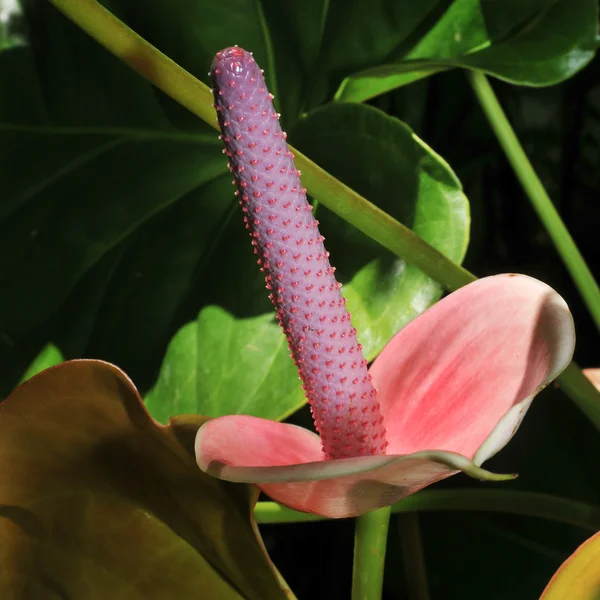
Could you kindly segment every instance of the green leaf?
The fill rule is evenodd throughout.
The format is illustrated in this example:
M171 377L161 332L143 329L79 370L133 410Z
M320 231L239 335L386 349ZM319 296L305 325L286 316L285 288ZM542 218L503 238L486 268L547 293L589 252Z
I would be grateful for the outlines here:
M275 95L275 107L282 112L282 123L287 127L293 123L304 108L306 96L311 93L312 85L315 80L314 74L319 64L321 47L324 42L324 28L329 3L322 0L305 0L301 2L282 2L278 0L257 0L254 4L261 7L264 16L265 38L270 39L273 55L273 64L277 77L277 89L272 91ZM273 68L269 63L265 67L265 74Z
M90 48L82 50L94 65L95 52L103 53L96 63L99 73L115 75L105 87L88 76L81 81L100 86L99 99L86 105L87 114L81 114L76 94L72 97L51 85L42 93L33 58L27 48L14 48L0 54L0 78L14 77L15 84L0 103L0 138L7 177L0 214L0 279L3 288L12 290L0 298L0 354L9 356L43 328L57 324L69 298L84 284L86 276L114 250L122 253L119 273L128 272L127 286L120 287L120 301L139 290L146 292L156 309L160 302L162 311L153 328L135 318L128 326L138 334L145 331L154 351L164 343L166 332L187 288L181 280L190 279L204 250L211 245L211 234L217 234L231 199L229 193L219 204L213 201L211 184L227 170L215 135L164 129L160 118L143 125L145 109L162 113L150 86L108 56L89 39ZM114 111L105 111L111 104L112 89L119 88L121 75L130 84ZM151 244L157 255L146 254L145 269L140 269L139 245ZM89 303L89 313L98 314L97 297L83 296L79 305ZM74 352L96 354L86 338ZM180 282L172 286L165 280L158 284L163 269ZM119 347L114 333L99 328L100 337L110 336L112 348ZM156 215L170 228L157 232ZM58 65L48 65L48 70L59 79ZM56 327L58 337L65 335L65 327ZM72 329L67 316L62 324ZM136 315L147 316L138 306ZM105 346L100 339L98 355ZM19 104L17 96L28 99ZM133 102L135 110L126 107Z
M64 358L60 350L53 344L50 343L42 348L40 352L29 366L22 379L21 383L31 378L49 368L57 365L63 362Z
M339 102L360 102L439 71L458 67L482 70L501 79L517 84L535 86L551 85L567 79L586 65L594 57L598 15L598 6L596 0L583 0L575 5L569 0L512 0L508 3L474 0L455 0L425 34L410 47L396 46L391 54L381 59L382 64L354 73L345 79L335 95Z
M233 196L229 177L220 177L178 200L172 207L150 219L120 248L121 253L110 273L108 287L101 298L101 305L94 316L93 327L87 345L87 351L95 356L107 357L130 368L133 372L146 374L149 370L146 363L150 359L156 367L162 358L165 344L182 322L187 322L189 314L196 315L211 286L219 287L219 281L207 275L211 261L215 259L215 248L233 209L237 214L238 207L233 205ZM89 293L87 306L92 306L96 292L93 286ZM89 272L90 279L94 281L101 279L101 273ZM84 298L76 289L72 296L76 303ZM85 353L84 348L76 348L77 353Z
M598 600L600 596L600 573L597 566L600 560L600 532L582 544L561 566L547 586L540 600Z
M0 356L13 367L2 373L4 391L19 379L41 346L52 342L65 357L94 356L120 364L147 390L155 381L168 341L207 305L218 305L239 321L273 313L241 223L216 135L117 61L46 4L26 3L32 34L33 48L15 48L0 54L0 77L15 82L0 100L0 137L11 177L7 179L0 217L0 284L11 292L0 299ZM230 32L210 30L199 51L191 39L174 35L185 24L215 20L220 9L203 4L176 3L158 27L161 4L139 12L115 1L110 4L129 22L193 71L204 73L216 48L236 41L228 38L242 26L235 19ZM258 414L280 419L299 405L292 366L268 385L279 386L275 395L268 386L253 398ZM381 321L389 321L383 338L365 317L359 325L375 337L369 348L372 356L406 319L388 315L388 301L411 303L420 277L427 298L432 297L432 282L413 269L414 287L403 295L382 292L369 310L382 310ZM282 48L276 72L289 70L282 56L294 56L306 73L317 59L316 46L322 43L328 12L313 2L302 19L318 19L322 27L295 52ZM247 45L258 44L285 10L265 1L263 20L258 11L242 42ZM396 273L378 262L363 272L356 283L359 302L381 273L381 286L393 289ZM159 418L165 418L171 392L164 389L151 405ZM199 392L186 403L187 410L216 414L214 406L202 407ZM428 304L426 300L413 306L412 315ZM269 362L274 358L267 352L261 360ZM233 410L236 405L231 399L224 406ZM271 37L284 45L281 33ZM356 309L358 321L366 310ZM261 60L270 61L266 48ZM354 276L346 264L345 276Z
M146 390L155 379L169 339L204 306L216 300L230 310L226 295L233 289L236 297L242 270L234 262L231 288L211 265L229 250L222 237L229 232L233 194L217 134L114 58L47 3L24 1L31 46L0 52L0 81L8 82L0 99L0 138L6 174L0 211L0 286L11 291L0 299L0 358L7 365L0 380L1 393L9 392L43 345L53 343L65 357L97 356L124 366ZM289 106L288 121L295 119L305 81L296 72L308 73L316 59L322 28L302 37L311 19L322 20L323 6L315 0L299 10L272 2L248 4L242 11L236 3L158 2L139 8L121 0L113 0L105 4L204 81L215 51L229 44L240 43L253 50L274 88L286 87L278 101ZM252 276L243 306L257 307L251 317L270 310L259 273L252 260ZM278 21L294 15L294 28L278 29ZM289 49L289 34L303 41L296 52ZM251 258L245 236L242 250Z
M0 490L0 595L4 598L151 599L207 597L218 599L282 599L288 597L267 556L250 515L258 494L251 486L229 484L201 473L195 462L193 447L194 434L205 419L198 417L174 418L168 427L160 427L149 418L131 381L115 366L97 361L76 361L45 371L16 390L3 404L0 414L0 462L3 474Z
M13 48L0 54L0 80L10 82L0 100L0 137L7 176L0 211L1 285L12 290L0 299L0 355L12 367L3 371L2 391L10 390L41 345L51 341L68 357L98 355L123 365L146 387L154 378L170 336L207 302L194 292L228 219L233 197L217 134L116 60L47 3L24 2L32 48ZM228 44L241 43L252 49L267 68L273 56L258 2L243 12L224 3L157 2L139 9L117 0L107 4L204 80L214 52ZM205 27L206 22L227 21L228 27ZM183 26L190 26L190 35L180 35ZM194 27L202 27L203 36L194 35ZM268 68L267 77L276 79L275 71Z
M263 276L257 267L239 219L234 218L215 253L221 259L207 278L215 280L222 271L222 264L237 266L222 282L214 298L233 315L216 306L204 308L196 321L186 324L173 338L162 366L158 382L146 398L146 406L155 418L165 422L171 414L197 412L211 416L242 413L278 420L283 419L304 403L295 367L289 357L285 338L275 321L273 309L266 300ZM406 125L373 108L360 105L330 105L312 112L299 121L290 134L290 139L332 173L359 192L366 191L378 206L403 222L453 261L460 262L464 256L468 240L469 208L459 182L448 165L419 139ZM442 287L413 266L406 264L340 218L319 207L319 220L340 280L348 283L342 288L367 357L373 359L398 330L440 298ZM261 299L250 312L247 307L254 297ZM249 317L253 310L267 314Z
M408 126L374 108L362 105L344 105L338 104L316 109L299 121L289 136L294 144L322 167L359 193L367 194L377 206L412 229L417 234L454 262L460 263L464 257L469 237L469 206L459 181L445 161L416 136ZM367 358L373 359L396 332L441 297L442 287L414 266L406 263L329 211L319 208L318 216L332 262L337 268L336 274L345 285L342 289Z
M200 413L211 417L244 413L274 420L282 420L305 403L304 397L295 367L290 359L286 340L272 313L252 318L238 319L219 307L209 306L202 310L196 321L187 324L178 331L169 345L157 384L145 398L146 407L157 420L167 422L170 415L182 413Z

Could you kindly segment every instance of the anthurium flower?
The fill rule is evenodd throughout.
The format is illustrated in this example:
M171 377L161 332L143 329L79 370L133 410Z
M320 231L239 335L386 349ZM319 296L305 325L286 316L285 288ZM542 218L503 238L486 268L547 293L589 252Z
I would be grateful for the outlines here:
M534 396L570 363L574 347L574 329L571 315L563 299L547 285L523 275L500 275L476 281L447 297L398 332L368 369L342 297L304 190L262 76L251 55L236 46L217 53L211 70L216 107L231 171L256 254L311 407L318 435L302 428L245 415L234 415L213 419L201 427L196 438L196 458L201 470L225 480L256 484L273 499L292 508L330 517L352 517L389 504L460 471L481 479L498 480L512 477L485 472L480 465L504 446L515 433Z

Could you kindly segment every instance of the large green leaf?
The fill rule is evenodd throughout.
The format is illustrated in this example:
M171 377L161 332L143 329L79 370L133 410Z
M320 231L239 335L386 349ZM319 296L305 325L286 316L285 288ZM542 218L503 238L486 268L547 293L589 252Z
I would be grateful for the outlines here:
M3 392L15 381L41 345L54 340L68 356L94 355L113 359L131 370L145 385L153 378L170 334L203 304L201 296L188 304L191 283L199 280L228 214L233 195L220 176L227 171L216 134L168 99L157 95L151 86L112 57L46 3L25 2L33 47L4 51L0 57L0 80L7 81L0 103L0 135L6 173L0 217L3 257L0 261L0 278L3 289L12 289L0 302L0 353L12 367L3 372ZM206 76L214 51L237 40L249 46L264 64L272 62L262 48L264 29L258 17L250 19L251 8L237 20L228 18L229 28L210 28L199 39L193 29L228 14L224 4L180 2L148 6L116 1L109 4L197 74ZM180 39L182 25L191 25L189 38Z
M361 194L366 195L383 210L408 226L426 241L455 262L460 263L464 257L469 237L469 206L460 183L448 164L415 135L408 126L376 109L362 105L329 105L311 112L298 122L291 134L294 144L332 174ZM407 264L325 209L320 209L319 220L339 278L345 284L343 290L367 358L373 359L395 333L438 299L442 292L442 287L412 265Z
M19 379L34 356L47 342L54 342L66 357L97 356L122 364L145 389L153 382L169 339L207 304L219 304L236 318L250 318L269 311L259 274L255 272L247 245L238 249L236 225L232 223L232 196L215 134L108 54L47 4L28 0L24 3L32 48L13 47L0 54L0 81L7 81L0 102L0 136L6 179L0 216L0 286L11 291L0 298L0 356L6 365L1 381L4 393ZM451 40L444 51L449 56L486 43L512 41L515 31L526 31L547 3L540 0L504 12L493 2L428 2L406 5L380 0L374 3L307 2L299 9L269 0L245 4L159 0L151 4L110 0L106 5L153 43L204 80L215 50L236 42L253 50L277 96L287 122L293 124L302 108L326 97L328 86L354 70L373 66L396 55L427 56L440 39ZM381 278L381 286L393 288L395 273L380 263L362 274L363 281ZM352 301L356 321L365 332L370 320L360 302ZM380 293L378 311L397 310L383 301L391 297ZM569 22L578 28L579 18L591 14L578 8ZM333 255L348 282L355 274ZM403 305L426 306L415 297L403 297ZM378 333L370 349L371 356L385 341ZM348 254L350 246L339 244L335 254ZM460 40L448 32L461 24ZM360 189L371 199L370 185Z
M73 303L65 310L70 298L91 323L89 334L65 354L77 357L87 348L89 353L102 355L108 338L110 349L126 347L144 333L148 351L155 352L165 341L168 328L200 260L228 210L229 193L217 204L212 186L226 169L214 134L187 134L171 129L165 130L159 118L142 125L145 106L162 113L150 86L102 53L98 71L110 82L100 87L96 100L88 102L84 111L78 108L79 99L67 89L43 87L27 48L14 48L0 54L0 76L14 83L0 102L3 168L6 173L0 222L1 240L0 276L2 288L12 290L0 299L0 353L11 359L34 337L45 334L40 343L53 340L46 327L63 339L82 324L72 322ZM110 327L120 323L110 316L103 298L118 305L121 322L127 322L123 337L112 330L97 328L96 317L100 311ZM95 268L109 257L111 262L103 295L88 278L106 277L104 270ZM122 87L124 96L109 111L113 89ZM92 46L81 51L94 63L94 52L104 52ZM4 390L19 374L5 371ZM144 294L144 306L133 306L138 294ZM123 75L140 99L119 81ZM79 79L92 85L94 77L82 75ZM130 320L124 319L123 308L135 316ZM41 73L53 72L52 65L47 65Z
M282 420L305 402L296 370L290 358L286 340L272 313L240 320L217 306L209 306L202 310L197 320L182 327L171 341L164 360L158 382L145 399L146 407L159 420L166 422L170 415L182 412L200 412L212 417L240 413L247 413L275 420Z
M272 313L239 216L216 135L104 51L46 3L25 2L32 47L12 48L0 54L0 80L11 81L0 99L0 134L6 179L0 218L0 285L11 292L0 297L0 356L3 360L2 391L6 392L21 376L41 348L52 342L65 357L95 356L120 364L147 390L155 380L168 342L177 331L195 318L204 306L219 305L238 321ZM108 6L167 53L204 78L214 50L237 41L253 49L276 88L297 108L302 102L302 88L291 81L292 62L308 75L322 45L327 14L318 2L309 3L292 30L296 38L312 18L323 26L292 50L276 24L295 10L271 3L247 5L245 16L228 21L228 27L205 25L221 20L227 8L204 2L155 3L150 7L113 0ZM271 384L285 390L281 406L268 394L261 403L270 406L267 416L280 418L299 405L289 365L287 379L278 376ZM419 308L428 304L419 300L423 291L415 284L401 301ZM379 272L381 286L392 289L398 273L392 269ZM370 319L361 305L354 303L355 318L368 326ZM386 311L392 295L379 294L379 310ZM212 412L194 400L187 405L190 411ZM370 347L371 356L386 341L378 338ZM346 279L354 275L351 261L343 269ZM406 168L421 169L419 154L413 154L414 166ZM222 410L236 404L230 398ZM269 362L273 357L267 353L261 360Z
M247 413L273 419L282 419L300 406L303 398L294 366L289 358L285 337L275 322L273 309L266 300L263 277L256 264L239 218L234 222L224 237L223 248L217 252L221 260L213 271L215 279L225 265L238 265L238 269L225 277L215 298L233 314L214 307L204 308L196 321L186 324L172 340L163 364L158 382L146 399L147 407L157 419L166 420L171 413L198 412L212 416L235 413ZM410 227L424 239L457 263L463 260L469 231L469 207L461 186L449 166L417 137L407 126L376 109L361 105L330 105L311 112L299 121L290 133L292 143L358 192L366 193L378 206ZM347 284L342 288L367 358L373 359L395 333L439 298L442 287L413 266L402 261L325 209L319 208L318 218L340 280ZM269 312L258 317L237 318L233 315L248 314L249 292L252 288L256 297L264 300L255 307Z
M204 417L176 417L168 427L160 427L149 418L131 381L114 366L96 361L75 361L47 370L17 389L2 405L0 413L0 462L3 474L0 486L0 594L3 598L49 600L53 598L94 599L105 598L150 599L210 597L216 599L280 599L288 597L263 548L250 514L258 494L249 486L229 484L203 474L194 462L193 437Z
M336 93L336 99L347 102L359 102L391 90L438 71L458 67L478 69L510 82L532 86L551 85L572 76L593 58L597 31L598 7L596 0L581 0L575 4L570 0L512 0L508 2L496 2L492 0L456 0L451 3L436 3L433 13L445 5L424 34L408 45L406 39L397 40L387 55L377 59L383 64L362 70L346 78ZM427 3L413 4L414 10L429 18ZM394 38L388 36L390 44Z

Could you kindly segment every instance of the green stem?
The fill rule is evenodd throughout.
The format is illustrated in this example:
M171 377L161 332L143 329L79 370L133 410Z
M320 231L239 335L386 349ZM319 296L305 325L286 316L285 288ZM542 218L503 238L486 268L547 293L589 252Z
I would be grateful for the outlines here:
M397 522L400 540L407 591L407 595L410 600L429 600L430 596L422 541L420 532L419 517L417 513L403 513L398 515Z
M384 507L361 516L356 519L352 591L352 600L380 600L382 595L386 547L389 523L391 512L390 507Z
M458 489L454 490L424 490L392 505L392 513L407 513L421 511L482 511L536 517L568 524L592 531L600 530L600 508L576 501L546 494L513 490L489 490ZM266 524L272 523L310 522L324 520L324 517L295 511L272 502L258 502L255 509L255 517L258 523Z
M299 152L295 151L297 158L297 165L303 172L303 181L309 191L318 201L395 254L416 265L426 274L449 290L453 291L475 280L475 276L450 260L400 223L320 168ZM95 0L49 0L59 10L108 50L150 81L169 96L216 129L217 125L210 92L207 87L139 36L109 12ZM600 404L600 393L591 386L579 385L572 399L600 431L600 416L597 408Z
M585 302L590 313L598 329L600 330L600 289L585 261L542 184L509 122L486 76L481 72L471 72L469 76L474 92L514 171L553 242Z

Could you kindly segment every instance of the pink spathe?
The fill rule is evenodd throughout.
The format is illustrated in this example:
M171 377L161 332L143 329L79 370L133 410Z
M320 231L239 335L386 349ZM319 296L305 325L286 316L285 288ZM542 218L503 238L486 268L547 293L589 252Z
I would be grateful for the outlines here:
M237 414L208 421L197 433L196 452L199 468L215 476L232 481L255 483L273 499L295 509L331 517L353 517L394 502L460 470L478 479L501 480L511 476L493 475L479 466L503 447L515 433L534 396L569 364L574 349L575 335L572 317L565 302L552 288L525 275L500 275L478 280L443 299L400 331L388 344L369 369L387 429L387 454L329 460L322 451L319 436L299 427Z

